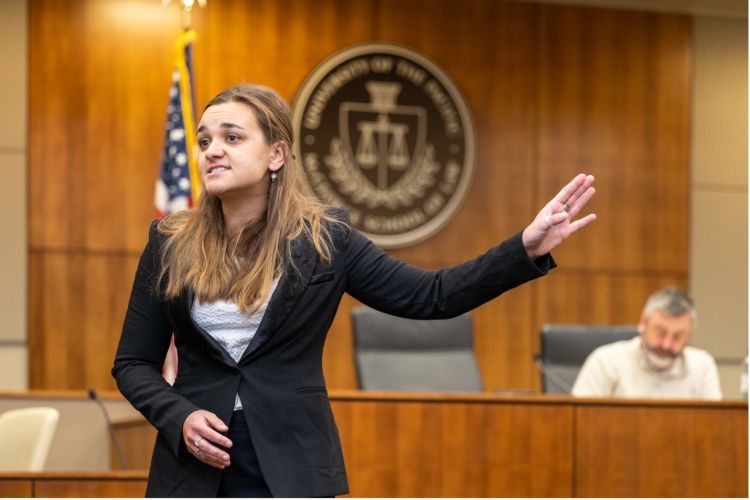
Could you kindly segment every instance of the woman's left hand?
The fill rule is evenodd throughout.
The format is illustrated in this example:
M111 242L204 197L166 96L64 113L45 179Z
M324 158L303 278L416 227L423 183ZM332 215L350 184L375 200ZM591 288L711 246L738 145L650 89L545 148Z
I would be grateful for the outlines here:
M548 253L575 232L596 219L596 214L590 214L580 219L573 221L573 219L581 210L595 193L593 186L594 177L590 175L579 174L566 186L539 212L534 220L523 232L522 241L528 255L532 260Z

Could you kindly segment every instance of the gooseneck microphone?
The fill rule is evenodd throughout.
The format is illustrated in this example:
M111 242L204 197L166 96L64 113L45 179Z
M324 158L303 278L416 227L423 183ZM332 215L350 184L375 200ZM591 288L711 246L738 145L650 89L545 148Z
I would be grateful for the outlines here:
M90 388L88 391L88 397L98 405L105 419L110 437L112 443L114 447L121 465L125 470L130 469L116 435L115 430L106 408L102 401L95 390Z
M548 370L542 361L540 355L534 356L534 361L540 373L553 385L557 387L557 389L561 390L568 394L572 393L572 386L558 375L551 370Z

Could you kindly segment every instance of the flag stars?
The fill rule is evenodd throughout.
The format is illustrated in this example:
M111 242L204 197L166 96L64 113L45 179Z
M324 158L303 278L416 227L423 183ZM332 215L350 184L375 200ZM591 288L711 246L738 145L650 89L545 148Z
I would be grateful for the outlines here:
M185 118L183 114L183 104L192 100L190 95L183 95L181 84L182 80L180 70L176 68L172 73L166 117L165 137L161 163L155 196L155 205L160 216L187 208L191 205L192 189L188 165L189 159L186 140L189 133L186 128ZM189 52L185 51L186 65L190 69ZM191 77L187 83L191 84Z
M180 141L185 137L185 133L183 128L178 128L176 129L170 130L169 135L169 140L172 141Z

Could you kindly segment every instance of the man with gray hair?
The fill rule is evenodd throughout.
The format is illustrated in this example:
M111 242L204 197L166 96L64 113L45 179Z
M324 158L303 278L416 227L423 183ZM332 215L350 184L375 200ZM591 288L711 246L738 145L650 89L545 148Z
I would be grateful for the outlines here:
M718 399L722 397L716 364L711 355L705 351L687 345L697 320L697 313L692 300L686 292L675 286L670 286L652 293L645 305L638 326L639 335L630 340L615 342L598 348L591 353L584 363L572 389L572 395L580 397L686 398L699 399Z

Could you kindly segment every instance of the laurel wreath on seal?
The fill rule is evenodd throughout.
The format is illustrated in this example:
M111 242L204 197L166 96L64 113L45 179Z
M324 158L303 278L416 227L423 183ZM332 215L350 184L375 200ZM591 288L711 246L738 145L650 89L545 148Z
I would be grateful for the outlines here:
M440 164L435 159L434 146L428 143L424 148L424 153L414 158L414 166L406 171L393 186L388 189L380 189L374 186L354 163L348 159L343 149L340 138L334 138L331 142L329 155L323 160L330 170L330 179L337 184L341 193L350 197L355 204L363 204L371 209L382 205L390 209L396 209L400 206L409 207L415 199L423 197L427 189L434 185L435 174L440 170Z

